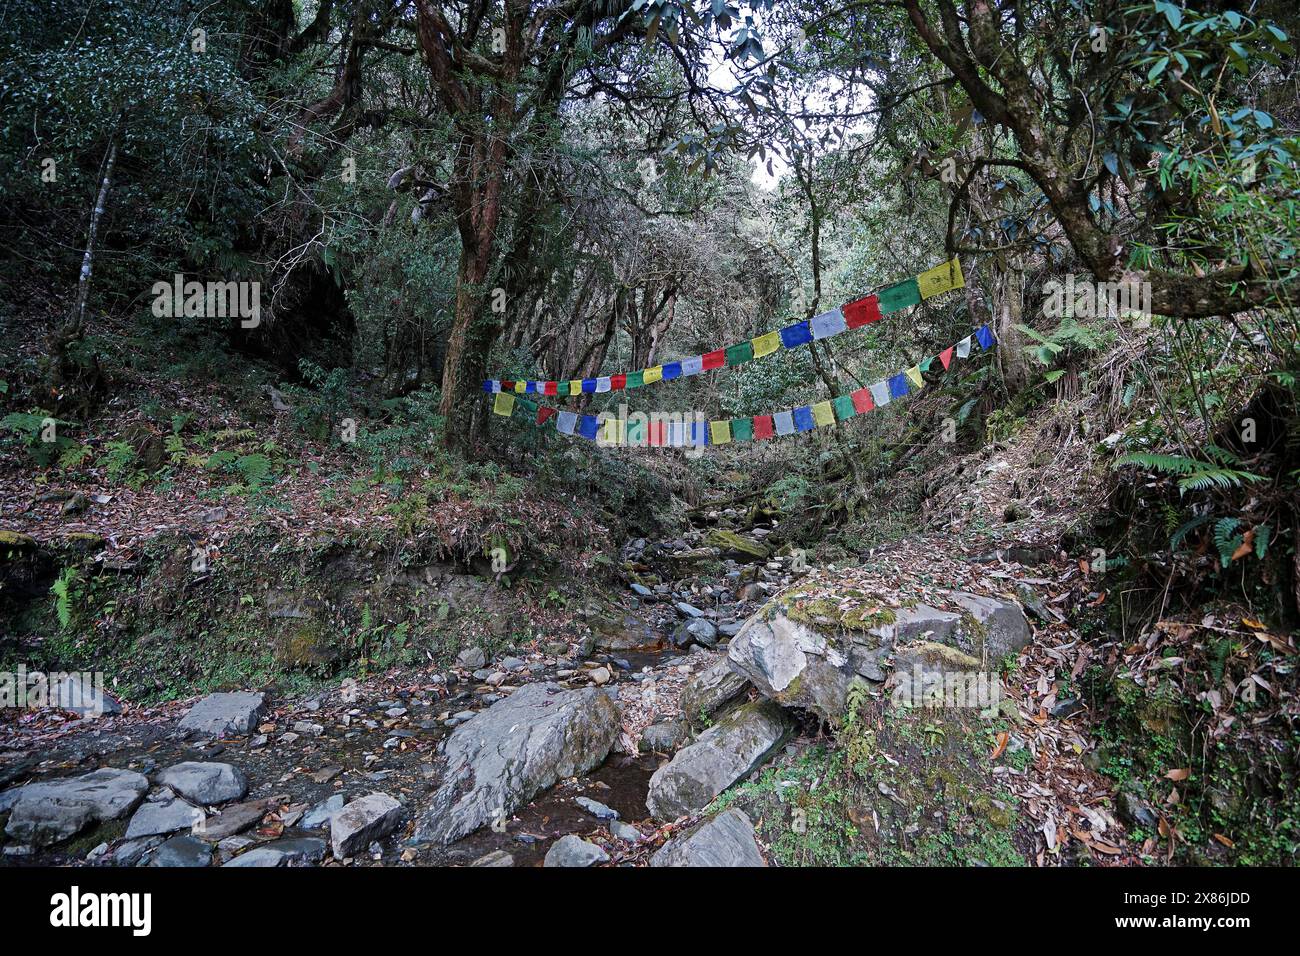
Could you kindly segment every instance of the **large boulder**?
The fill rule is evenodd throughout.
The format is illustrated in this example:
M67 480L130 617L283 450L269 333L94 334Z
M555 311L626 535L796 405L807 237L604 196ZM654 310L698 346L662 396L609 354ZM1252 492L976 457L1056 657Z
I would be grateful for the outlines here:
M129 812L143 799L149 785L146 776L131 771L102 768L82 776L35 782L17 789L16 795L7 795L5 801L11 808L5 832L17 841L43 847L74 835L90 824L115 819Z
M927 673L956 673L974 670L997 671L1002 658L1026 646L1032 633L1019 605L993 598L957 592L942 594L946 608L920 604L899 609L843 608L837 600L803 598L798 591L779 596L750 617L727 648L731 667L754 683L761 693L783 705L810 710L835 724L844 714L849 689L856 681L869 685L887 680L891 668L910 672L918 666Z
M124 838L130 840L156 835L170 834L180 830L190 830L195 827L202 827L206 816L203 810L181 799L165 793L157 799L150 799L141 804L128 823Z
M710 718L739 696L750 686L750 682L731 667L727 657L721 656L711 665L691 678L682 691L680 697L681 711L689 721L696 722Z
M244 735L250 734L257 725L266 707L265 694L252 692L212 694L197 702L179 723L180 728L218 737Z
M170 788L187 799L203 805L213 805L242 798L248 791L248 778L237 768L227 763L186 761L172 766L158 774L158 782Z
M580 775L599 765L606 757L622 729L618 709L606 691L596 688L566 691L555 683L533 683L525 686L456 727L443 744L442 779L421 816L415 834L415 841L449 843L499 817L504 817L559 779Z
M680 750L671 761L657 769L650 781L646 804L655 818L668 821L702 809L727 788L746 777L786 740L793 728L792 720L780 707L770 701L760 700L738 708L701 734L696 741Z
M332 816L330 822L331 840L334 856L338 859L347 858L366 848L374 841L390 833L399 823L402 812L401 804L389 795L381 793L371 793L348 804Z
M767 559L770 554L770 549L756 541L731 531L723 529L716 529L710 533L706 540L707 545L718 549L724 554L746 561L762 561Z
M652 856L649 864L653 867L762 867L766 865L759 851L751 822L744 812L734 807L706 821L686 833L671 840Z

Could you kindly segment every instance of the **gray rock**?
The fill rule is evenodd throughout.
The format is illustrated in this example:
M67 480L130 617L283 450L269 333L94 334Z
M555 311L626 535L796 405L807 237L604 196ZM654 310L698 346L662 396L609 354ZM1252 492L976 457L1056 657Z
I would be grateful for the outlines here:
M602 763L622 729L617 707L606 692L596 687L567 691L553 683L529 683L457 727L443 743L443 777L416 829L416 842L450 842L515 809L558 780L579 775Z
M34 782L19 788L14 796L5 798L12 806L5 832L17 841L38 846L47 846L74 835L89 824L115 819L129 812L141 801L149 786L146 776L131 771L103 768L81 776Z
M390 833L398 824L402 814L401 803L384 793L372 793L348 803L342 810L335 813L330 822L331 839L334 856L338 859L349 857L369 846L374 841Z
M457 665L467 670L475 671L484 667L486 663L486 656L484 652L481 648L474 647L461 650L457 656Z
M121 706L113 696L104 691L103 686L96 686L93 682L85 680L83 675L74 672L50 676L59 678L50 689L50 704L62 710L70 711L85 717L96 717L121 713Z
M152 836L141 839L125 841L119 844L111 853L111 862L113 866L133 867L139 864L146 854L162 843L164 838L160 836Z
M335 794L311 808L303 817L299 825L304 829L314 829L329 825L334 815L344 807L344 797L340 794Z
M651 589L639 583L631 583L631 590L640 597L649 597L653 595Z
M158 781L192 801L204 805L212 805L242 798L248 792L248 782L241 770L229 764L216 762L185 761L163 770L158 776Z
M273 799L267 798L228 806L220 812L206 819L192 829L192 835L210 842L220 842L260 822L263 817L277 802Z
M473 861L470 865L476 867L514 867L514 856L503 850L496 850L488 853Z
M751 822L743 812L734 807L701 824L689 832L673 839L651 857L651 867L762 867L766 865L757 847Z
M612 820L608 825L611 833L614 837L625 842L638 843L645 837L636 827L618 820Z
M823 631L787 616L778 598L750 617L726 649L732 667L752 681L761 693L783 705L808 709L836 724L842 717L849 688L857 681L879 682L887 676L883 668L892 662L896 672L911 672L915 666L940 672L979 670L996 671L1002 657L1024 646L1031 634L1021 609L1013 603L951 591L948 597L962 609L960 614L923 605L901 609L875 626L864 629Z
M669 753L675 751L687 734L688 728L686 721L681 719L675 719L650 725L643 729L639 743L639 749L643 752Z
M696 741L680 750L669 763L657 769L650 781L646 804L655 818L668 821L703 808L726 789L749 774L786 740L793 728L793 722L780 707L769 701L764 700L741 706L702 733Z
M673 631L671 635L671 641L677 647L686 647L693 643L705 647L711 648L717 645L717 629L712 623L702 618L692 618L679 624Z
M179 728L219 737L248 735L255 729L266 707L265 695L257 692L214 693L197 702L179 723Z
M569 834L558 839L548 850L543 863L543 867L589 867L598 863L607 862L609 857L605 850L596 844L588 842L573 834Z
M125 839L131 840L154 835L168 834L181 830L189 830L197 824L201 826L206 817L203 810L171 795L167 795L157 800L149 800L141 804L132 817L125 833Z
M180 835L167 840L155 849L149 857L147 865L151 867L177 867L188 868L205 867L210 864L214 845L188 835Z
M724 655L707 668L693 676L680 693L681 710L686 719L692 722L711 717L740 695L750 686L750 682L731 667L728 660Z
M718 632L723 637L730 638L735 636L743 626L743 622L733 621L718 625Z
M618 812L609 807L604 804L584 796L575 797L575 802L585 810L600 820L608 820L617 819L619 816Z
M688 618L700 618L704 617L704 612L698 608L690 604L683 601L678 601L674 606L679 613Z
M300 867L319 864L325 856L326 844L323 839L311 837L281 839L248 850L225 863L223 867L248 868Z

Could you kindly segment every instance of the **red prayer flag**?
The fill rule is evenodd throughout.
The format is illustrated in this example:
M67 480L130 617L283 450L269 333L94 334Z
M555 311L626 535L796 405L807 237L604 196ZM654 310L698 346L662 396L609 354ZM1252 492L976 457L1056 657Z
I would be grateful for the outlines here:
M557 410L554 408L543 406L539 406L537 416L536 425L544 425L549 418L556 414ZM553 386L555 383L548 383Z
M557 394L557 381L548 381L543 383L543 395L552 395L552 396Z
M501 390L504 392L508 391L513 392L515 383L513 381L509 381L503 380L501 383Z
M767 439L773 437L774 433L774 423L772 415L762 415L753 417L753 433L755 440Z
M945 369L949 368L954 350L951 346L939 353L939 357Z
M870 411L875 407L870 392L869 388L864 387L850 393L856 414L864 414Z
M610 377L611 383L611 390L624 390L626 387L626 376L625 372L620 374L613 375Z
M702 369L707 370L714 369L723 367L725 360L725 350L720 349L715 351L707 353L702 356Z
M857 328L880 320L881 315L877 296L873 294L842 306L842 313L849 328Z
M665 440L666 424L663 422L650 422L648 425L648 444L652 447L663 447Z

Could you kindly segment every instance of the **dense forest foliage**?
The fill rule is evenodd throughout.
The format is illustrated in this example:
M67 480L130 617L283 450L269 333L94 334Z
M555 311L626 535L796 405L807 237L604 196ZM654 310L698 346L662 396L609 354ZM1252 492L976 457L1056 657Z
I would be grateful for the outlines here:
M1155 815L1135 814L1134 859L1293 863L1299 832L1294 634L1300 623L1300 68L1294 0L926 0L826 2L791 0L220 0L3 0L0 7L0 425L7 546L0 659L108 667L139 700L165 700L241 682L307 682L453 658L464 641L444 600L423 617L377 591L335 607L348 647L319 653L316 634L275 635L275 660L251 654L253 587L221 561L366 531L404 557L423 548L557 613L571 598L564 567L601 580L644 571L624 541L677 538L701 512L762 508L780 520L772 545L820 567L870 566L880 548L925 540L925 554L957 552L966 539L1042 553L1072 573L1071 642L1037 697L1086 700L1096 771ZM552 403L580 414L676 409L724 421L837 399L915 365L925 385L907 401L800 436L693 449L604 448L493 410L483 380L575 381L677 362L808 319L956 257L965 285L840 337L637 391L575 394ZM165 574L148 588L176 588L173 609L115 591L119 565L149 556L158 538L202 576L194 587ZM998 347L950 368L922 361L985 325ZM181 619L201 638L184 666L148 636ZM218 315L182 292L193 281L242 289ZM475 618L478 636L515 647L540 635ZM1165 800L1182 767L1197 772L1177 801ZM192 529L178 515L196 501L208 515ZM979 497L1002 468L1005 489Z

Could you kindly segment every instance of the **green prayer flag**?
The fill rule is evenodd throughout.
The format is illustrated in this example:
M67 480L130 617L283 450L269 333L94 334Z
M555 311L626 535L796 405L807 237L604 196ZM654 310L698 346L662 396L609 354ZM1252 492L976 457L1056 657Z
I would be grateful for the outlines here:
M879 308L882 313L891 313L919 303L921 298L917 280L913 277L885 288L878 293Z
M643 376L643 371L637 371L633 372L628 372L626 378L626 388L630 389L633 388L642 387L644 383Z
M921 361L918 367L923 374L928 371L933 361L933 357L927 357Z
M731 428L732 436L734 441L753 441L753 427L751 418L737 418L731 420Z
M569 381L566 380L557 382L557 395L565 396L569 395Z
M752 340L736 344L729 347L725 350L725 365L730 366L737 365L750 360L754 357Z
M833 400L834 409L837 419L841 421L854 416L856 412L851 395L846 394L838 397Z

